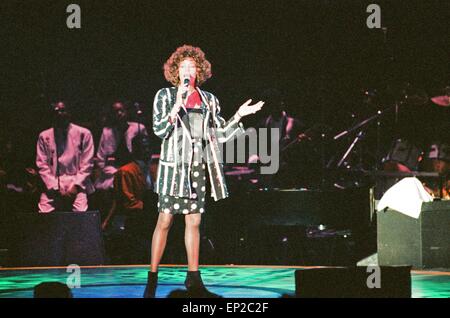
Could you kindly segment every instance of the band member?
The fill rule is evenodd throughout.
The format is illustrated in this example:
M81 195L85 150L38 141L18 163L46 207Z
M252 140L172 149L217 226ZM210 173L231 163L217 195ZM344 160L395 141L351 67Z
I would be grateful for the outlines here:
M94 145L91 132L87 129L71 123L71 118L66 103L62 101L59 101L53 105L53 127L46 130L40 133L37 144L36 164L45 187L45 191L41 194L38 206L40 212L45 213L60 210L72 209L74 211L86 211L88 208L88 200L87 195L94 191L90 178L93 166Z
M159 195L158 204L159 216L152 240L151 257L151 270L148 274L148 281L144 294L146 298L154 297L157 285L158 269L166 244L167 236L175 214L185 215L185 245L187 254L188 270L185 285L189 294L194 297L208 296L212 297L217 296L207 290L202 281L199 270L199 248L200 238L199 227L202 215L205 211L206 183L206 171L208 172L211 195L216 201L227 197L228 193L220 160L219 142L225 142L245 132L240 122L241 118L259 111L264 103L261 101L251 106L251 100L246 101L228 122L221 117L219 102L214 95L199 88L211 75L211 67L201 48L185 45L176 50L164 64L164 73L166 80L173 84L173 87L160 89L155 96L153 110L153 129L155 134L162 139L160 158L155 188L155 192Z
M265 102L271 108L268 108L270 113L260 122L258 126L270 129L274 129L275 128L279 130L279 136L280 148L281 150L295 140L300 134L304 130L304 126L299 119L288 115L284 100L280 91L276 89L268 89L263 94Z
M96 190L110 190L113 186L114 175L119 167L132 161L131 155L132 149L132 139L140 133L147 135L146 129L144 125L134 122L128 121L128 110L125 104L121 101L117 101L112 104L111 109L110 122L108 126L103 128L96 157L98 166L101 170L101 174L95 183Z
M147 135L146 129L144 125L136 122L129 121L129 110L126 103L121 101L117 101L112 104L106 119L106 126L103 128L96 156L96 166L99 170L99 174L95 181L95 187L97 191L95 197L96 207L100 210L103 221L107 214L111 213L113 200L113 189L114 175L120 167L132 161L132 139L140 133Z
M302 140L306 140L310 137L301 132L305 130L302 122L297 118L288 115L282 94L278 89L272 88L264 91L262 95L265 101L268 114L258 123L257 128L267 129L268 137L267 144L267 148L270 149L270 142L273 138L272 134L274 130L278 131L278 138L280 159L279 168L276 174L259 175L260 182L266 187L271 188L288 188L297 186L301 176L299 176L301 169L299 169L299 158L301 158L301 162L305 162L311 154L306 155L302 153L300 156L300 149L296 144ZM256 154L252 154L249 158L248 162L253 165L258 162L259 158Z

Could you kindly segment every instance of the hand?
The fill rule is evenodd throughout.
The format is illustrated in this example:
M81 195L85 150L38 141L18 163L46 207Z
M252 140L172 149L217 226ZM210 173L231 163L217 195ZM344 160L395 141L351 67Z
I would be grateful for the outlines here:
M65 190L62 190L61 193L62 196L65 197L71 198L77 196L75 195L79 192L77 187L78 186L74 185L69 188Z
M311 140L311 138L307 135L304 133L302 133L298 135L297 138L299 141L307 140Z
M260 101L253 105L249 105L252 101L252 99L250 99L245 102L245 103L241 105L237 113L239 115L237 116L243 117L253 114L260 110L264 104L264 102L262 101Z
M67 192L65 188L61 188L59 191L59 196L62 197L67 197L67 195L68 197Z
M174 104L178 105L177 104L181 106L185 102L183 98L183 96L185 93L187 97L188 94L189 86L179 85L181 86L178 86L177 94L176 99L176 103Z
M104 166L103 172L104 174L109 175L114 175L116 173L118 169L116 167L112 166L106 166L105 168Z
M183 94L188 92L188 87L184 86L179 86L177 92L176 102L175 102L174 106L171 111L169 115L170 119L173 121L178 113L184 102L183 98Z

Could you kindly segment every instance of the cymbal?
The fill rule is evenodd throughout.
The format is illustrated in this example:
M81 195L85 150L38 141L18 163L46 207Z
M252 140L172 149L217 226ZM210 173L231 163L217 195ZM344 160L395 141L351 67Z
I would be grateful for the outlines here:
M450 106L450 97L446 95L442 96L436 96L431 98L431 101L435 104L439 106L447 107Z

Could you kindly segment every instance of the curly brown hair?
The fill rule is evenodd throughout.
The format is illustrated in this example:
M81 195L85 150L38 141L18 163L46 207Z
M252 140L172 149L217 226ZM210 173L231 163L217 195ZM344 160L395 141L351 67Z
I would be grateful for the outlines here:
M199 86L212 76L211 65L209 61L205 58L205 54L200 48L184 44L186 45L181 46L176 49L165 63L163 68L165 79L174 85L174 86L178 86L180 82L178 69L181 62L186 58L191 58L195 61L197 69L197 73L196 80L198 86Z

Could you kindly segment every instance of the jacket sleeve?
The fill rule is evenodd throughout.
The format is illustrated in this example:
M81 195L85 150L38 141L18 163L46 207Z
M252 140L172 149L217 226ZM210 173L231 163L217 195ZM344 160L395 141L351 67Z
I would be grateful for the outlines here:
M105 167L107 154L106 151L105 143L107 142L107 137L105 129L103 129L99 144L96 156L97 160L96 162L98 167L102 169Z
M217 129L216 133L218 141L221 143L227 142L245 133L243 125L240 121L240 117L235 114L227 121L221 116L220 111L220 105L218 99L214 96L212 96L212 104L214 111L214 118Z
M56 190L58 189L58 183L56 177L53 173L51 168L50 163L51 158L48 158L48 151L46 151L45 146L44 138L41 136L39 136L37 144L36 159L36 165L39 171L40 176L46 187L49 190L53 189Z
M174 101L170 100L168 89L160 89L156 94L153 105L153 130L156 136L162 139L164 139L169 137L174 128L174 123L170 123L169 118L169 114L172 107Z
M83 189L86 189L86 181L90 176L92 172L93 166L94 147L92 135L89 131L82 133L81 143L80 148L80 155L79 168L78 172L76 176L75 185L77 185Z

